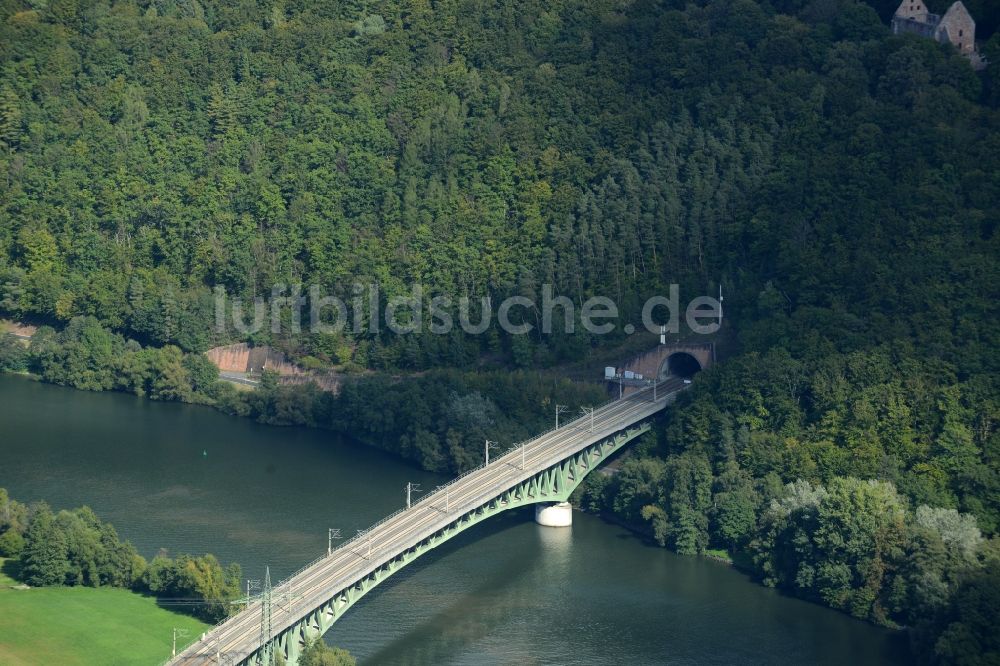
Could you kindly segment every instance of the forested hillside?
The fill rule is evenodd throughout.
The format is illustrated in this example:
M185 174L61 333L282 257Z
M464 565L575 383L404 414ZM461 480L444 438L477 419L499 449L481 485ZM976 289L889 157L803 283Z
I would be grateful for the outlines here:
M576 299L595 293L612 296L633 319L644 297L678 281L693 295L721 280L751 309L769 280L790 310L830 306L857 315L893 302L905 321L869 322L871 333L892 338L900 325L929 337L961 320L983 324L984 301L973 292L990 277L977 272L995 225L996 113L976 101L998 102L994 66L980 81L963 60L927 40L890 39L874 10L852 2L809 4L798 19L748 1L673 9L670 4L556 3L495 6L479 3L240 4L55 2L38 8L7 0L2 11L2 153L0 256L7 312L57 323L85 314L142 341L200 351L216 342L210 287L223 285L234 295L268 294L275 283L321 284L345 294L353 282L377 282L390 295L419 280L431 293L482 295L536 294L543 282ZM436 340L405 341L369 336L305 336L277 342L325 360L389 367L429 367L446 361ZM573 356L587 344L553 337L515 355L521 364ZM979 278L956 294L951 274ZM483 337L454 344L498 345ZM933 297L936 306L911 310Z
M504 397L490 381L436 374L409 385L362 379L340 398L271 387L249 399L217 393L200 362L183 356L232 339L214 329L213 287L244 298L267 295L275 283L320 284L347 298L354 283L378 283L387 294L400 294L419 281L431 295L539 298L543 283L580 303L591 295L609 295L636 326L643 300L677 282L688 298L725 286L731 357L704 377L613 480L591 482L583 503L645 528L661 543L688 553L717 547L736 554L766 582L879 623L914 625L923 656L947 662L989 663L1000 651L984 617L996 617L1000 483L997 226L1000 215L1000 44L994 3L970 1L991 66L978 74L953 50L929 40L888 35L889 1L805 0L622 3L598 0L285 3L1 1L0 13L0 274L3 314L66 328L58 338L46 331L17 362L57 382L208 401L264 420L341 427L368 424L367 439L439 469L468 468L479 435L522 433L497 407ZM398 371L446 366L548 366L621 341L620 334L591 336L579 330L572 335L292 334L252 336L319 363ZM378 423L370 411L378 397L408 409L397 423ZM511 407L527 411L553 394L547 386Z

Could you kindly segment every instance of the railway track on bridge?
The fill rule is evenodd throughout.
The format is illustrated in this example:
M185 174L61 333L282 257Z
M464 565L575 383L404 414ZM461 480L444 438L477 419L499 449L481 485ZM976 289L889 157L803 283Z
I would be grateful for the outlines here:
M513 448L498 458L463 475L411 505L387 517L326 555L314 561L275 587L271 594L271 638L289 631L337 594L364 579L382 566L508 490L550 468L576 453L624 429L646 420L664 408L671 398L686 387L681 379L667 379L658 384L609 403L586 415ZM211 630L169 662L171 666L246 663L261 646L262 601L258 600Z

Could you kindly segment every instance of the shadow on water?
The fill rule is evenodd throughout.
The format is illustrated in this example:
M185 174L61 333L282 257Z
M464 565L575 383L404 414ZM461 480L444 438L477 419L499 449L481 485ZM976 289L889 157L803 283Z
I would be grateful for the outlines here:
M525 578L529 570L524 563L511 558L501 567L491 569L481 584L466 590L456 600L423 621L406 635L387 644L363 661L372 664L435 664L442 663L494 631L496 625L506 620L520 609L520 605L504 603L503 592ZM533 507L508 512L472 528L425 555L389 580L386 585L404 585L413 577L421 576L424 570L438 566L462 550L488 539L503 539L504 535L524 526L533 517ZM371 599L367 597L358 604L364 604Z

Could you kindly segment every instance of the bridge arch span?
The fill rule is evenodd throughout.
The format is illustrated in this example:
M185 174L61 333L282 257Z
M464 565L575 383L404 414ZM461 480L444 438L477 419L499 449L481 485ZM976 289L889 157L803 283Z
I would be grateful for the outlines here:
M478 507L460 514L450 523L374 568L358 581L334 594L299 621L276 635L274 641L274 653L282 655L289 666L297 664L302 650L309 641L321 636L349 609L380 584L425 553L439 546L470 528L499 513L532 504L566 502L587 475L630 442L651 429L651 419L630 426L543 470L491 498ZM252 663L256 652L238 663ZM363 554L364 544L362 540L358 547Z
M168 663L191 666L209 663L246 664L272 661L270 655L281 655L289 666L297 664L304 645L324 634L346 611L377 586L423 554L498 513L529 504L566 502L585 477L612 455L652 428L652 421L686 386L678 379L671 379L607 404L516 447L496 459L469 472L383 520L312 563L204 635Z

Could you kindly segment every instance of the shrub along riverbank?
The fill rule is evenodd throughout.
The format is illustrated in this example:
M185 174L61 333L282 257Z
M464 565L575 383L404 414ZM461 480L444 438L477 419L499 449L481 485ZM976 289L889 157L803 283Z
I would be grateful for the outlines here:
M122 665L159 663L169 657L177 630L177 650L183 649L206 629L240 608L241 570L235 563L223 568L213 555L167 557L159 554L147 563L127 541L122 543L112 525L103 522L87 507L55 513L43 502L26 505L10 498L0 487L0 664ZM355 660L345 651L328 647L320 641L308 647L300 661L303 666L352 666Z
M233 603L240 595L241 569L237 563L224 568L213 555L194 556L182 554L172 558L160 555L147 562L128 541L121 541L112 525L102 522L89 507L53 512L44 501L27 505L10 498L5 490L0 487L0 556L16 561L17 579L32 587L80 586L93 588L106 587L134 590L169 602L183 600L182 609L205 622L214 623L228 615L235 607Z

